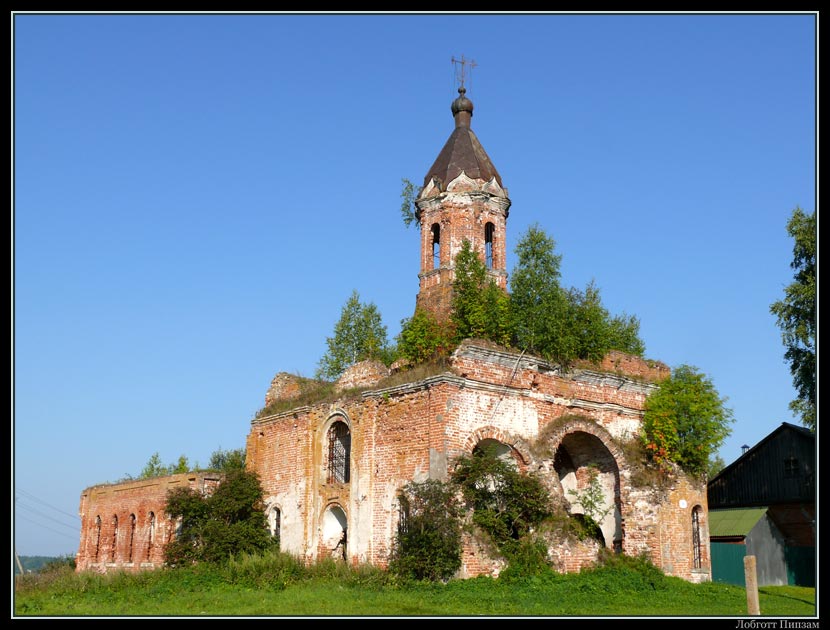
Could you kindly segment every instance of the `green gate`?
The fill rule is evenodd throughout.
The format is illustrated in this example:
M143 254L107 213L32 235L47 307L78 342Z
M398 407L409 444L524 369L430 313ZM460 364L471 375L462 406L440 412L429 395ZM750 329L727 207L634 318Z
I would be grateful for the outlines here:
M713 582L720 582L733 584L741 586L745 586L745 579L743 559L746 554L746 545L742 543L736 544L710 542L711 557L712 577Z

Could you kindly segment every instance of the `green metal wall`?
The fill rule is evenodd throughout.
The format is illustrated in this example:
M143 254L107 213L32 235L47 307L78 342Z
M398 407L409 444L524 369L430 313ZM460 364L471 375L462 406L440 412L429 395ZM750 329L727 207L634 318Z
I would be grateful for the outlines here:
M712 577L712 581L734 584L741 586L745 585L744 567L743 560L746 554L746 544L721 543L711 542L710 545L711 555Z
M712 574L712 581L745 586L745 580L743 559L746 554L746 544L719 543L710 542ZM815 587L816 559L814 547L784 547L787 569L787 584L792 585Z

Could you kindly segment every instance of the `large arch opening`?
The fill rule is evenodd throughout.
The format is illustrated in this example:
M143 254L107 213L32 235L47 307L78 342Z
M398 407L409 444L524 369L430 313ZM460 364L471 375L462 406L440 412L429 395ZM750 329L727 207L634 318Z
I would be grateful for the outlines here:
M322 547L333 559L346 561L348 556L347 551L347 543L348 519L343 509L338 505L332 505L326 511L323 518L321 530L321 541Z
M577 431L565 435L557 448L554 459L554 468L560 482L569 512L574 517L587 521L587 516L596 523L601 533L601 542L607 547L611 547L618 551L622 549L622 521L620 505L620 493L619 468L613 455L599 438L587 432Z

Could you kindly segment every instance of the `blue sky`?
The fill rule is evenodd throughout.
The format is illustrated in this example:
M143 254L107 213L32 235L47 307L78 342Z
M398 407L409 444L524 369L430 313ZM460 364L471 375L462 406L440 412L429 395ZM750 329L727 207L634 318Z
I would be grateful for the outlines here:
M476 107L472 127L499 171L513 201L508 222L508 271L515 265L514 246L530 224L537 223L556 240L565 285L582 287L594 279L610 312L638 315L647 356L673 366L690 363L709 376L736 416L733 432L719 453L728 463L791 416L787 405L795 395L780 336L769 307L792 279L792 243L784 226L796 205L811 213L816 207L816 15L73 15L17 14L13 21L13 425L14 545L21 555L75 554L79 539L78 503L83 488L137 474L155 451L168 464L182 455L205 465L215 449L241 448L273 375L281 370L312 376L343 305L353 290L379 307L392 338L413 311L418 288L419 236L400 219L401 178L420 183L454 127L449 106L456 95L451 58L462 55L478 63L466 87Z

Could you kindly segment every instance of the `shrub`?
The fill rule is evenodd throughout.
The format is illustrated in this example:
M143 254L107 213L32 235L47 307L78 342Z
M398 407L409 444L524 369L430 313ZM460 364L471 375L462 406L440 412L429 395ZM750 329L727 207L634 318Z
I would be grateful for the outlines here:
M423 580L447 580L461 567L461 531L459 521L459 511L453 489L449 484L436 480L428 480L420 483L410 482L399 492L400 520L390 563L390 571L401 578Z
M489 535L502 553L508 555L513 551L515 544L553 512L548 491L536 476L521 473L510 463L502 459L496 454L495 445L487 445L476 449L471 456L464 455L457 459L455 469L452 474L452 482L459 487L466 501L473 508L473 522Z

